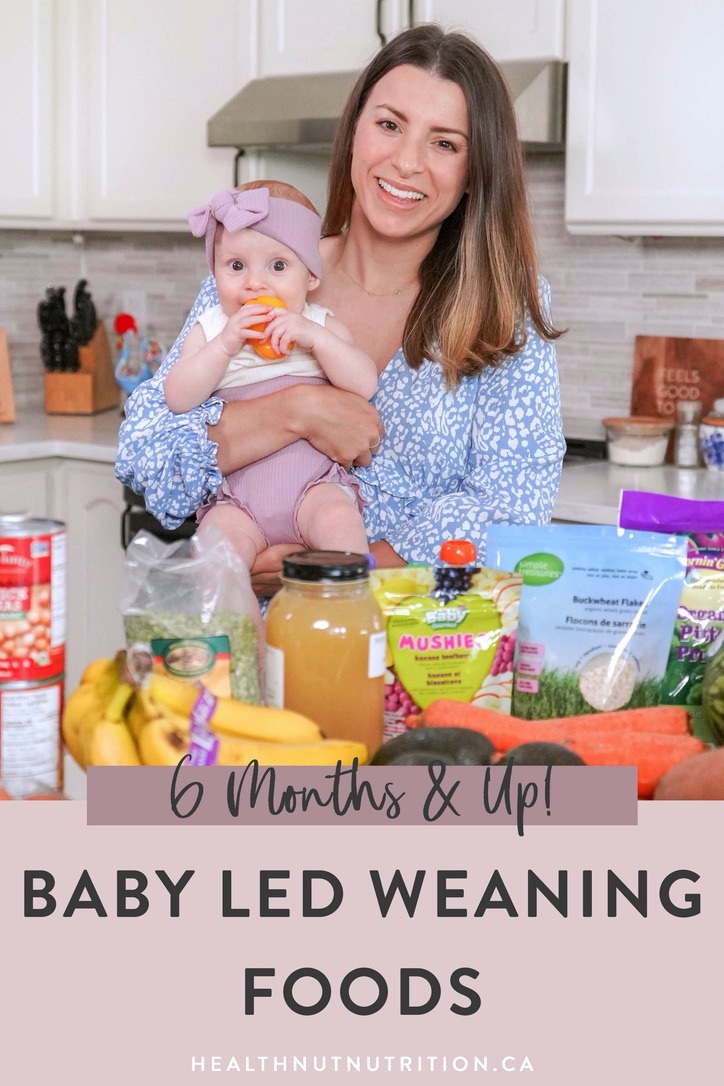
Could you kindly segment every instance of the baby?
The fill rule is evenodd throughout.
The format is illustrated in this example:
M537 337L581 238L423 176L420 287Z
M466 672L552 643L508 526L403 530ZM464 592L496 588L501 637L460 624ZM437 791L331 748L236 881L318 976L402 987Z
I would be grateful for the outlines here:
M375 362L355 346L350 331L328 311L305 300L321 281L320 218L307 198L292 186L269 180L218 192L209 203L192 211L188 218L194 236L205 236L207 257L216 282L219 305L203 312L188 334L179 358L164 379L164 393L169 410L178 413L189 411L213 395L227 400L251 399L298 382L328 382L369 399L377 386ZM249 568L262 550L275 543L296 543L314 550L368 551L358 485L349 473L302 439L227 476L217 492L196 513L201 529L213 522L231 541Z

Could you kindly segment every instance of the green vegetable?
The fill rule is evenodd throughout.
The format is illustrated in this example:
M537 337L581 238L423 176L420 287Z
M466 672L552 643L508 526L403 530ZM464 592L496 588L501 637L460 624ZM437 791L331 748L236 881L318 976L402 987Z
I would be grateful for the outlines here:
M724 638L717 652L706 662L702 686L702 699L705 721L716 743L720 744L724 743Z

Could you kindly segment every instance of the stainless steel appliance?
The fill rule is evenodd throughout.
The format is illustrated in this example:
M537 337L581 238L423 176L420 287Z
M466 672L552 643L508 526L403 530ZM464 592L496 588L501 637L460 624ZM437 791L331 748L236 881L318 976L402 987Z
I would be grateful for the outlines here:
M178 528L171 530L164 528L159 522L146 508L142 498L131 489L123 486L123 494L126 505L125 509L121 516L121 540L124 551L138 531L144 530L156 536L165 542L169 542L179 539L188 538L194 534L196 527L195 517L189 517Z

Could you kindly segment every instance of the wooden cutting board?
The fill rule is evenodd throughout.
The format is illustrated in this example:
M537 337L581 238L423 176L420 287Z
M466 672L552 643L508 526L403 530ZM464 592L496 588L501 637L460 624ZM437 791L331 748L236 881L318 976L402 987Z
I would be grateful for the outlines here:
M4 329L0 327L0 423L15 423L15 409L11 369L7 337Z
M676 403L682 399L699 401L704 416L711 411L714 400L724 397L724 340L655 336L636 336L630 413L634 415L651 415L674 419L676 411ZM673 434L667 455L667 462L672 460Z
M632 414L646 414L674 418L678 399L691 399L700 401L704 415L710 411L714 400L724 396L724 340L712 339L690 339L677 337L636 336L631 406Z

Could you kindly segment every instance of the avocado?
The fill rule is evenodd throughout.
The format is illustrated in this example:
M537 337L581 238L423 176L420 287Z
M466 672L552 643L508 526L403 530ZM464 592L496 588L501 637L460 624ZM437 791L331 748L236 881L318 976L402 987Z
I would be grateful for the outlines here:
M380 763L373 761L368 764L410 765L421 766L427 766L434 762L446 765L454 765L459 764L448 754L431 749L428 751L412 750L395 755L394 760L384 763Z
M387 741L379 748L370 761L369 765L389 765L400 764L426 765L435 760L451 765L490 765L495 746L486 736L466 728L442 727L423 728L410 730Z
M508 750L500 760L500 764L508 764L532 766L539 765L585 765L584 761L575 753L563 745L545 741L536 741L521 744Z

